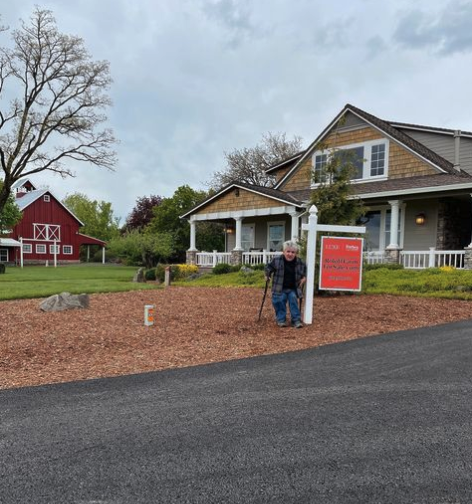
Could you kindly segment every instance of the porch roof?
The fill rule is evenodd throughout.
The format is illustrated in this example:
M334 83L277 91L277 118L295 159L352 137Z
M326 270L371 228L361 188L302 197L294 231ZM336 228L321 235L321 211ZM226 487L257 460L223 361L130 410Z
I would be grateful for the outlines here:
M0 238L0 246L11 247L21 247L21 243L18 241L11 238Z
M462 190L469 193L472 189L472 176L464 173L458 174L438 174L394 179L371 182L357 183L352 184L354 195L363 199L383 197L391 197L412 194L435 193ZM303 189L305 190L291 191L289 194L300 201L309 202L312 189Z
M240 182L233 182L220 189L217 193L207 198L195 207L181 216L179 218L190 218L190 216L200 210L205 206L221 197L225 194L236 188L247 190L256 194L262 195L281 202L281 203L299 207L304 207L304 202L298 199L287 192L271 188L248 184Z

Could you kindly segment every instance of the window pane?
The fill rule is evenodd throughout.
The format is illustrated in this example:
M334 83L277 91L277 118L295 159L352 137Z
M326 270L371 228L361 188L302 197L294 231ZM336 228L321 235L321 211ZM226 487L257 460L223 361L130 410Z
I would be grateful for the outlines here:
M274 225L269 225L269 251L282 251L284 239L285 228L283 224L278 224Z
M327 163L327 154L322 154L315 156L314 169L314 173L315 183L321 183L326 181L326 174L324 173L324 169Z
M372 212L368 212L366 216L367 220L366 226L367 230L365 242L366 242L366 250L370 251L373 250L379 250L380 246L380 234L381 212L379 211Z
M360 179L364 178L363 177L364 151L364 147L359 147L348 149L343 149L336 152L335 156L340 159L341 164L348 163L353 166L353 173L351 176L351 180Z
M371 170L370 172L371 176L376 176L384 174L385 162L385 144L372 145L371 158Z
M254 246L254 226L244 225L242 226L241 241L241 245L244 251L247 251Z

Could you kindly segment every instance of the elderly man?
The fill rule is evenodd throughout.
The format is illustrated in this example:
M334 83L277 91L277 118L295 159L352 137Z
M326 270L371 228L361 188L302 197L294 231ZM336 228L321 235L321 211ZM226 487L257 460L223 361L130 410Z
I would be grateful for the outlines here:
M298 250L297 242L287 241L283 243L283 254L274 258L271 262L266 265L264 270L267 283L273 274L272 291L272 302L275 312L277 325L280 327L287 327L287 301L289 306L292 327L300 328L303 327L299 306L298 299L302 297L302 286L306 280L306 264L297 256Z

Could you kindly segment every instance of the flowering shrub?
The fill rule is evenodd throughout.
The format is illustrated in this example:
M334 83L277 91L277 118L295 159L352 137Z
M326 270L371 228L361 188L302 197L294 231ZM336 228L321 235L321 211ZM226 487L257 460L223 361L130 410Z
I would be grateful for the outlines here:
M456 271L456 269L455 267L446 265L447 266L442 266L438 269L441 271L446 273L450 273Z
M161 282L165 282L165 269L170 266L170 277L171 281L186 278L193 274L198 273L198 266L194 265L182 264L176 264L170 265L162 264L158 264L155 269L156 279Z

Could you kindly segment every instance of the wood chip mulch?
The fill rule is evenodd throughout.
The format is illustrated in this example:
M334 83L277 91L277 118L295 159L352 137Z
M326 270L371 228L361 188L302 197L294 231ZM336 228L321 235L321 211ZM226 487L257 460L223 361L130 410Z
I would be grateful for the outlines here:
M301 329L276 327L269 293L266 300L260 323L257 319L264 291L252 288L188 288L172 286L162 290L90 295L90 308L45 314L39 308L41 299L0 302L0 389L122 375L174 368L302 349L383 333L468 319L472 319L472 303L467 301L405 297L360 295L314 296L314 323ZM155 324L149 327L144 326L144 307L147 303L155 305Z

